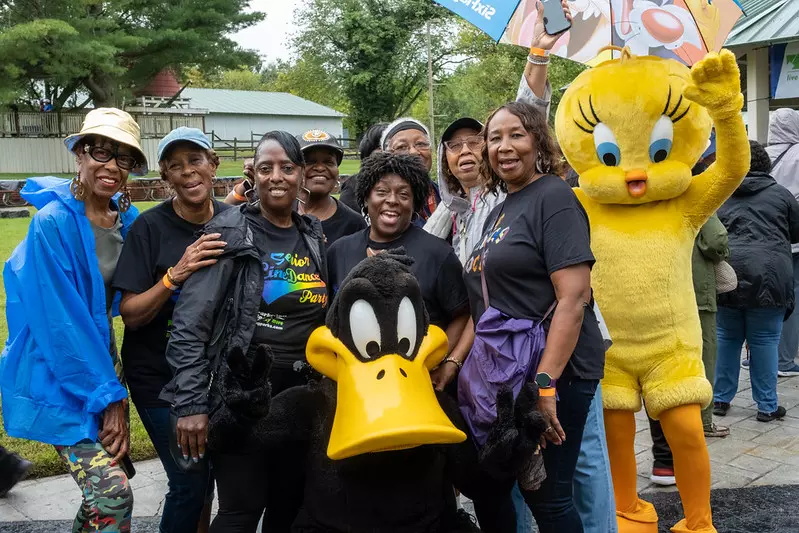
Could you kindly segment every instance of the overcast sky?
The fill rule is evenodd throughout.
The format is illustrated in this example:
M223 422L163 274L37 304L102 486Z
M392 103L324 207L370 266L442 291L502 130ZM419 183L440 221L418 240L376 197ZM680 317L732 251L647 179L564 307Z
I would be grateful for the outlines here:
M233 35L233 39L245 48L257 50L265 64L276 59L288 59L290 55L287 42L293 31L293 15L295 8L299 6L303 0L250 0L250 9L266 13L266 19L257 25L244 30Z

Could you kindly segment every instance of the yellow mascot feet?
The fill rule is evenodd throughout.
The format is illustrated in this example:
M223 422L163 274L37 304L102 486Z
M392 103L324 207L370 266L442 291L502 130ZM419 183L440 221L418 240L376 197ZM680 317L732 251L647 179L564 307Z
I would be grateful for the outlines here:
M637 489L637 470L634 449L635 429L635 420L633 411L615 410L605 410L604 414L610 464L616 502L619 533L657 533L657 526L658 518L654 507L649 503L638 498Z
M674 458L675 476L686 517L670 530L674 533L717 533L712 524L712 516L710 502L710 492L711 478L709 458L701 418L700 406L695 404L676 407L660 413L660 421Z

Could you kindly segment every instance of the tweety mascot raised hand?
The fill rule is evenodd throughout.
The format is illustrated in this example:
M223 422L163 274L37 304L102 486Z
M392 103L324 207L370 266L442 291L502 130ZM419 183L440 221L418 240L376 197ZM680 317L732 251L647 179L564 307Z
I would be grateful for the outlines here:
M690 69L675 61L652 57L633 57L625 49L620 59L609 61L582 73L566 92L557 110L556 132L566 158L581 178L576 193L589 215L592 233L592 247L597 260L593 273L593 288L614 342L607 355L603 389L606 427L620 533L656 533L657 515L652 505L638 498L636 487L635 432L634 413L642 408L642 396L650 415L660 419L674 456L676 478L686 517L673 527L672 532L714 532L710 504L710 466L699 410L712 400L712 387L705 378L701 356L701 329L692 285L691 252L697 231L738 186L749 168L749 148L741 111L743 101L736 58L731 52L711 53ZM712 123L717 132L717 161L706 172L692 178L691 169L706 148Z

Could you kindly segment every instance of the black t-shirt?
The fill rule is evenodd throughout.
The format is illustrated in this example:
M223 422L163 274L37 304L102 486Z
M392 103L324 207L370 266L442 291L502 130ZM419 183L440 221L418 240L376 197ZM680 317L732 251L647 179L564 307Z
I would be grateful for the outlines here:
M367 227L367 225L363 217L338 200L334 199L337 206L336 210L332 216L321 222L326 241L326 246L330 246L339 239L352 234Z
M490 305L511 317L540 320L555 300L555 292L550 276L554 271L583 263L593 264L595 260L590 247L590 233L587 215L569 186L557 176L547 175L533 182L520 191L508 195L504 203L496 207L487 218L483 240L466 263L464 275L469 293L472 316L476 324L484 311L484 304L481 284L482 252L485 247L485 275ZM579 340L564 373L586 379L599 379L603 377L604 357L603 341L592 307L586 307Z
M117 290L139 294L147 291L162 279L168 268L177 264L188 246L197 240L203 225L190 223L179 217L174 210L170 199L144 212L136 219L127 235L112 283ZM121 353L125 373L133 401L141 408L164 407L167 403L157 398L161 390L173 377L165 356L174 307L181 292L177 289L151 322L135 330L126 327ZM213 200L215 215L228 208L229 205Z
M324 322L328 297L327 288L300 232L296 226L285 228L277 227L256 211L246 210L245 216L253 233L254 243L262 259L264 271L264 287L255 330L252 342L256 344L267 343L274 354L276 367L289 368L295 361L304 360L306 343L312 331Z
M376 251L404 247L407 254L415 260L410 270L418 280L431 323L445 329L452 320L468 309L468 296L461 272L461 266L451 247L443 240L436 237L411 224L402 235L390 243L377 243L369 239L369 228L339 240L328 250L328 269L330 282L334 294L351 270L361 261L367 257L367 246Z

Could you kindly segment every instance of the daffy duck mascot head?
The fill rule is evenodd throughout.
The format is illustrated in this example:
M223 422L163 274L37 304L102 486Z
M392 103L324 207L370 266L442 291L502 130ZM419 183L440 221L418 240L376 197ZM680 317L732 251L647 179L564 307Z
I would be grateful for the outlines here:
M495 455L487 461L499 470L485 471L453 399L435 392L428 372L445 357L448 342L442 330L429 324L418 282L409 271L410 257L387 252L360 262L341 286L328 313L326 326L315 330L307 344L307 361L326 378L310 385L289 389L272 399L265 426L257 432L265 438L266 452L280 458L281 453L302 450L305 455L295 468L304 470L304 501L291 531L314 532L351 532L434 533L475 531L475 526L456 519L453 486L492 511L484 516L477 510L484 531L515 531L512 507L504 518L495 518L513 482L513 457L530 442L536 442L543 429L539 414L523 405L535 405L535 390L520 395L513 406L512 395L502 399L501 410L492 435L492 445L484 447ZM508 460L498 467L497 457ZM268 483L281 483L281 479L268 479ZM528 417L517 412L524 408Z

